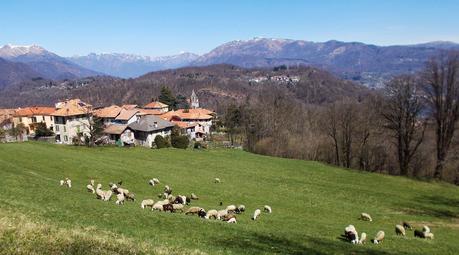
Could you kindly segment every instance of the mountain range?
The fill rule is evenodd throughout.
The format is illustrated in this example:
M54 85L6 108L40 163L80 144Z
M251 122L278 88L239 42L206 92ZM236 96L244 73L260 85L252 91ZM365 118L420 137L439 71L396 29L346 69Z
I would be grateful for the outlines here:
M76 56L67 58L61 57L38 46L18 46L6 45L0 48L0 58L5 59L0 70L0 85L39 76L43 78L57 80L78 78L105 74L117 77L128 78L138 77L149 72L191 66L204 66L216 64L228 64L248 68L272 68L278 66L312 66L326 70L341 78L354 81L370 87L379 87L392 76L404 73L415 73L424 67L427 60L445 50L459 50L459 44L441 41L411 45L379 46L357 42L344 42L338 41L316 42L300 40L264 38L255 38L250 40L242 40L232 41L221 45L207 53L200 56L192 53L182 53L177 55L162 57L152 57L118 53L90 54L86 56ZM11 71L14 74L4 74ZM26 65L17 65L18 62Z

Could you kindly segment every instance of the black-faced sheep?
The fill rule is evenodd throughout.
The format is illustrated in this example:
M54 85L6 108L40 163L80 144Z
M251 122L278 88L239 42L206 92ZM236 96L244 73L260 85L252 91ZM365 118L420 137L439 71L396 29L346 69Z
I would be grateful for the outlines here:
M146 199L142 201L141 204L141 208L144 209L146 207L153 207L154 203L155 203L153 199Z
M383 241L385 236L385 232L383 231L378 231L376 235L373 240L374 245L375 244L378 244L382 242Z
M424 225L422 229L423 232L426 233L430 233L431 232L429 227L426 225Z
M359 243L359 240L358 233L353 225L349 225L345 228L344 232L344 236L352 243L355 244Z
M411 223L410 225L408 222L403 222L403 224L402 224L405 229L413 230L412 229Z
M163 207L163 211L168 212L166 211L170 211L172 213L174 210L173 205L169 203L170 204L164 204Z
M261 210L260 209L256 209L253 215L252 220L256 220L260 215L261 214Z
M238 214L243 213L245 210L245 206L244 205L240 205L236 208L235 212Z
M157 202L153 205L152 210L164 211L163 210L163 205L167 204L170 202L167 200L162 200Z
M205 210L204 210L202 207L200 211L199 209L198 216L201 218L205 218L207 214Z

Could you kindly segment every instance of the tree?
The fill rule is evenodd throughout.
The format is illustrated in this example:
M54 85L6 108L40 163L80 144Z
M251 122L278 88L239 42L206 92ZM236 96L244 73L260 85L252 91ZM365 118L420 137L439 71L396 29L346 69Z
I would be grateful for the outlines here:
M97 140L101 137L102 137L104 128L103 119L96 116L88 116L89 122L88 128L89 130L89 136L86 137L86 145L90 147L94 146Z
M176 126L172 129L171 136L171 143L172 147L177 148L184 149L188 148L189 143L189 139L188 138L186 135L181 135L180 132L180 128L177 126Z
M10 135L14 137L18 140L22 140L24 133L26 133L27 129L23 123L19 123L18 125L12 127L9 131Z
M239 132L240 126L241 128L242 117L242 113L240 109L240 108L233 104L229 106L228 107L224 116L224 126L226 127L231 143L231 145L234 145L234 135Z
M426 95L427 101L430 107L430 111L436 125L436 129L435 133L436 139L436 164L434 174L434 178L438 179L442 179L444 166L451 144L455 131L455 127L456 123L459 118L459 82L458 78L459 66L459 53L451 53L449 54L443 54L437 58L433 58L428 64L424 74L424 85L423 89Z
M160 102L168 105L169 106L169 110L175 110L177 106L177 100L175 96L173 94L171 90L167 87L163 86L161 89L159 98L158 98Z
M332 104L327 108L326 113L327 117L326 118L327 120L325 125L324 126L327 135L332 139L335 155L335 164L339 166L340 164L340 155L339 151L338 134L338 123L337 119L336 106L335 104Z
M40 137L46 137L54 135L53 131L47 128L45 123L41 122L42 123L38 123L35 128L35 134L34 138L36 139Z
M420 122L420 119L423 108L420 95L416 93L417 84L415 78L411 76L404 75L392 79L386 86L384 92L385 95L384 106L381 113L385 121L384 127L390 131L395 139L395 145L397 149L397 154L399 169L401 175L408 175L409 166L412 159L424 139L424 133L426 125Z
M155 144L157 149L165 148L170 147L169 141L167 139L160 135L157 135L154 140L154 144Z

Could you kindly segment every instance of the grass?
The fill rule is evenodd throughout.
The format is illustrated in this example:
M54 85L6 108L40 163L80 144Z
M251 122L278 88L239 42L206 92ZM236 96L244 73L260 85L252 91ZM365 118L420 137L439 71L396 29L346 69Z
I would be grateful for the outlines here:
M235 150L176 150L172 149L152 150L140 148L90 148L55 145L32 143L0 144L0 254L414 254L458 254L459 244L459 189L449 184L421 182L409 179L341 169L318 163L261 156ZM192 203L208 209L220 209L219 202L230 204L245 204L249 211L238 217L238 224L202 220L196 217L140 209L140 200L150 198L157 200L156 195L161 192L164 184L169 184L175 194L189 194L194 191L201 199ZM90 179L94 179L106 189L109 182L123 180L123 186L136 193L137 201L118 206L113 202L101 202L84 188ZM386 240L380 245L367 244L355 246L341 240L340 235L347 224L354 224L359 232L365 231L371 239L379 229L386 231ZM434 241L415 238L410 230L406 237L395 236L394 226L404 220L409 221L419 228L428 223L435 235ZM270 204L274 212L270 215L263 213L258 221L252 221L250 217L254 210ZM72 189L61 188L57 182L65 177L72 179ZM361 212L370 213L375 221L366 223L357 219ZM158 177L163 185L151 187L147 183L152 177ZM214 177L219 177L223 183L213 184Z

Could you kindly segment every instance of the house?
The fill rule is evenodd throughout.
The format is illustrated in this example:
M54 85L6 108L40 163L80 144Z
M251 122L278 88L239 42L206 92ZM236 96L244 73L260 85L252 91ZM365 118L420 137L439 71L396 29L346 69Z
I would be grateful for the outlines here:
M136 144L141 145L147 147L152 147L154 140L156 136L160 135L164 137L170 135L173 127L175 126L175 124L159 117L154 115L146 115L140 117L137 121L128 125L128 128L134 132L135 142Z
M25 126L27 135L33 134L35 133L35 129L38 123L44 123L48 129L53 130L54 128L54 120L52 114L56 109L53 107L46 107L36 106L32 107L18 108L13 116L13 121L14 127L21 123Z
M128 125L118 124L111 124L104 129L103 133L109 136L109 140L111 144L112 143L122 142L123 145L130 145L134 144L135 140L134 133L131 129L128 128Z
M163 113L168 112L169 109L167 104L162 103L158 101L153 101L143 107L143 109L156 110L157 110Z
M73 99L71 100L67 100L56 104L56 110L50 115L54 117L54 132L56 135L56 141L60 143L71 144L74 137L80 137L80 138L84 135L89 135L90 128L90 123L92 116L92 106L84 102L79 99Z
M105 126L115 123L115 119L120 113L123 108L116 105L111 105L111 106L98 109L96 109L93 113L93 115L98 117L102 119Z
M133 109L127 110L123 108L120 112L119 115L115 118L114 123L128 125L138 120L139 116L139 109Z
M12 128L13 122L13 115L15 114L16 110L14 109L0 109L0 129L7 130Z
M209 110L201 108L197 108L193 109L180 109L175 111L171 111L164 114L160 116L162 118L177 124L177 125L183 129L189 134L190 138L200 140L205 138L211 131L212 121L214 117L215 113Z

